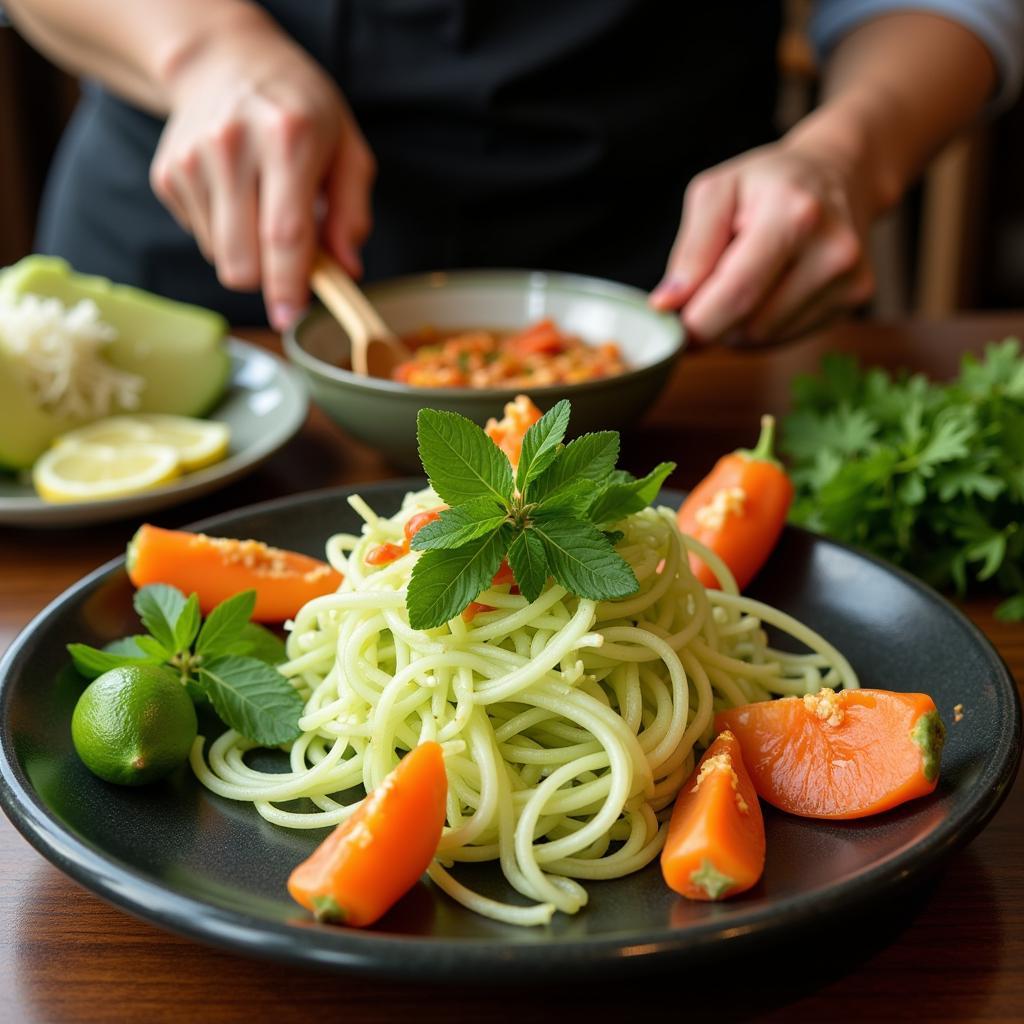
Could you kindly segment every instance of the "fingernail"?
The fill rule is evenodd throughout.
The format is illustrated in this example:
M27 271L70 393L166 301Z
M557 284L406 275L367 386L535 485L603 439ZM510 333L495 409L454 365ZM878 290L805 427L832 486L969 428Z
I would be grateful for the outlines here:
M685 291L685 282L681 277L674 276L663 279L649 296L651 304L657 306L670 303Z
M284 331L296 320L300 312L297 307L289 303L284 303L273 303L269 308L269 318L272 326L278 331Z

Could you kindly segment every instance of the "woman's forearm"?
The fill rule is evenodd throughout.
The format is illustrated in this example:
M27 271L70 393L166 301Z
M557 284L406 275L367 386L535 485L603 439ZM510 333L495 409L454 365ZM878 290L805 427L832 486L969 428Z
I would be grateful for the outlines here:
M127 99L157 115L166 115L170 109L174 79L181 68L224 33L275 30L273 22L259 7L244 0L76 0L5 0L5 7L18 29L39 49L59 65L76 74L96 78Z
M995 62L982 40L961 25L936 15L917 12L882 16L853 31L836 47L826 70L823 104L791 130L784 142L806 151L824 153L847 162L849 171L868 180L875 214L895 204L937 150L974 119L995 90L997 76Z

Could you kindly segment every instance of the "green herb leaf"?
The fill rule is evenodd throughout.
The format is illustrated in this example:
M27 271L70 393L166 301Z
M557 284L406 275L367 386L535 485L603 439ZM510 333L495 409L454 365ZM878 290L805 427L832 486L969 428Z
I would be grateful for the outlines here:
M146 658L148 653L141 644L141 641L147 640L152 641L152 637L137 635L116 639L104 645L102 650L107 653L133 658ZM160 659L165 660L166 656Z
M619 457L619 434L609 431L581 435L569 443L547 469L536 479L531 488L531 499L543 503L568 488L575 488L592 498L594 491L592 484L606 485Z
M179 619L185 609L186 599L183 593L175 587L159 583L145 586L135 592L133 604L143 624L153 637L168 651L173 654L182 649L177 642L176 629Z
M137 647L142 651L143 655L150 657L161 662L169 660L173 653L178 653L169 650L154 637L149 635L139 635L134 638Z
M665 480L675 470L675 463L666 462L660 464L643 478L634 481L613 483L597 497L591 509L589 518L593 524L615 523L627 516L650 506L656 498Z
M432 486L441 499L451 506L481 498L488 498L503 505L511 501L514 489L511 466L506 456L477 425L459 414L422 408L417 415L417 435L420 458Z
M521 592L531 602L536 600L542 592L549 574L544 545L537 533L531 527L517 533L508 550L508 561Z
M237 638L225 653L250 656L271 665L280 665L287 660L285 644L277 635L270 630L256 623L249 622L242 629Z
M175 624L174 633L177 652L190 649L199 631L202 619L198 597L194 592L187 599Z
M559 455L558 447L564 438L569 423L570 403L564 399L559 402L526 431L524 438L516 476L516 486L523 495L527 494L530 483L544 472Z
M559 584L572 594L596 600L608 600L624 597L637 592L638 583L632 569L614 550L607 538L593 526L582 521L565 518L550 518L538 516L534 521L532 529L538 535L544 546L546 558L551 573Z
M999 621L1008 622L1024 620L1024 594L1019 594L1004 601L995 609L995 616Z
M430 629L443 625L462 612L491 582L512 539L512 528L503 524L490 534L476 539L454 550L425 551L414 566L407 594L407 607L410 624L415 629Z
M249 589L226 599L212 609L200 631L196 645L196 653L206 657L214 657L221 654L231 653L234 646L240 638L241 632L249 622L255 607L256 599L256 589Z
M228 656L213 659L200 667L200 677L216 712L226 724L253 742L267 746L275 746L292 741L300 735L299 721L304 707L302 699L290 682L275 669L261 661L248 657Z
M412 538L411 549L420 551L457 548L477 538L494 532L508 517L508 512L489 498L481 498L441 511L440 518L426 524Z
M83 643L73 643L66 645L76 670L85 678L94 679L112 669L133 665L148 665L159 664L162 659L158 660L147 656L127 656L123 653L111 652L97 649Z

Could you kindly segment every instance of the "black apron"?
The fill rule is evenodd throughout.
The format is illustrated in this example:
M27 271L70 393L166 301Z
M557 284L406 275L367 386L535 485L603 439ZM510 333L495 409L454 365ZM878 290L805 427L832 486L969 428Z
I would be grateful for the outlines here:
M368 280L424 270L503 266L575 271L651 288L659 277L677 228L683 190L694 173L773 137L779 2L627 0L278 0L263 4L279 22L339 82L379 162L374 195L375 228L364 252ZM220 310L236 324L262 323L264 315L260 296L229 293L148 188L148 170L163 123L89 84L55 159L46 191L38 248L67 257L75 267Z

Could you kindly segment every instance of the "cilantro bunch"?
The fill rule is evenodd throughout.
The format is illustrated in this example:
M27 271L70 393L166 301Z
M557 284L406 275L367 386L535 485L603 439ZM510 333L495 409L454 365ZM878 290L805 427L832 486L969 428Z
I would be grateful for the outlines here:
M79 642L67 645L77 671L90 680L114 668L132 665L165 665L175 671L196 702L209 701L223 722L259 745L274 746L294 740L301 732L298 725L304 705L293 685L272 666L285 661L284 645L272 632L250 621L257 595L253 589L241 592L215 606L203 622L196 594L186 598L177 588L160 583L142 587L134 594L134 607L148 633L118 639L101 650Z
M437 628L461 613L490 583L506 558L522 593L531 601L540 596L549 576L573 595L600 601L634 594L639 586L631 568L613 547L623 535L610 529L617 521L650 505L675 464L662 463L640 480L617 468L620 436L610 431L586 434L563 446L570 415L570 402L562 400L526 431L517 468L477 425L455 413L424 409L417 416L417 435L420 458L434 490L449 507L413 536L412 549L424 552L414 568L406 597L410 624L417 629Z
M992 581L1010 596L996 612L1003 620L1024 619L1024 357L1016 338L988 345L983 359L965 355L959 377L949 384L935 384L920 375L894 377L881 369L861 369L851 356L832 355L825 358L819 377L804 376L793 382L794 411L784 422L782 448L790 456L797 493L791 519L813 529L870 550L902 566L936 586L954 588L962 595L973 582Z

